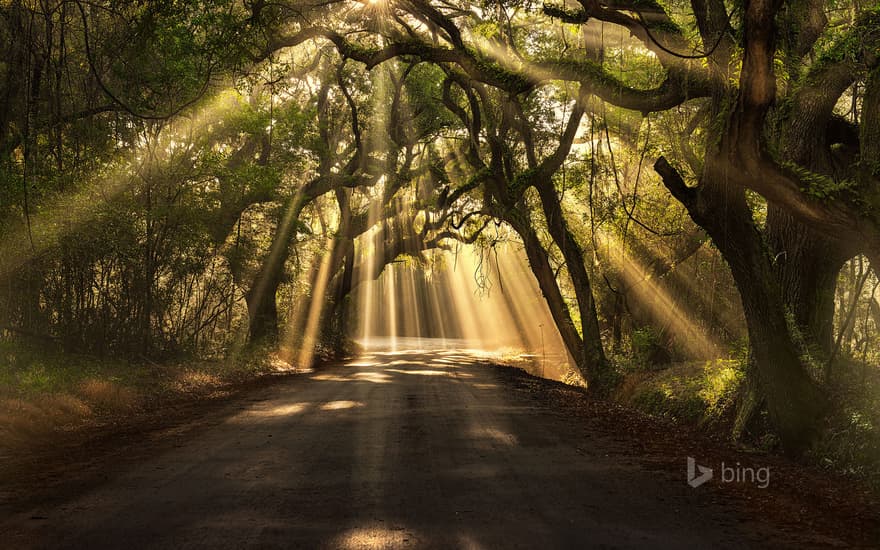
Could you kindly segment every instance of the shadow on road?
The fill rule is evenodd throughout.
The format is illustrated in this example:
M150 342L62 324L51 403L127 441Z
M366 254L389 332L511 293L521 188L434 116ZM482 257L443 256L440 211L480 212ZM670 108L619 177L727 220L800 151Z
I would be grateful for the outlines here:
M708 503L705 494L688 488L683 479L671 479L642 469L609 440L528 399L505 391L507 382L497 369L486 368L481 358L463 350L437 349L428 351L370 352L351 362L295 377L244 397L239 411L180 446L150 460L108 475L107 482L56 507L25 512L14 540L17 547L286 548L544 548L598 546L621 547L740 547L758 544L733 512Z

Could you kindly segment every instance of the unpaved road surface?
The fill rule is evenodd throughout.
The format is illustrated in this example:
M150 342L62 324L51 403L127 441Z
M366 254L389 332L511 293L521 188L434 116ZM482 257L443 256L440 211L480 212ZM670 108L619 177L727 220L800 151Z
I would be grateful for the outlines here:
M679 473L650 471L610 437L586 430L553 408L508 390L503 376L462 351L374 353L347 364L288 378L238 397L219 420L144 459L106 467L102 479L40 504L5 503L0 509L0 548L479 548L680 548L797 546L786 532L746 519L737 507L686 485L684 463Z

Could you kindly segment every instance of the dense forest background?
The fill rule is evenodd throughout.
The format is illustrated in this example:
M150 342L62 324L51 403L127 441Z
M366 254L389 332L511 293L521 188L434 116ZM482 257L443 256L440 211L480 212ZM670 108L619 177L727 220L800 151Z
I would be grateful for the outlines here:
M880 472L880 308L876 268L880 256L880 6L858 0L696 0L542 3L529 1L356 0L318 2L5 0L0 5L0 302L5 397L52 386L51 379L111 358L132 371L160 363L235 359L262 349L295 366L304 354L350 354L365 314L359 288L393 270L444 271L464 246L478 254L477 287L514 269L499 253L519 257L540 292L514 299L542 298L576 377L593 393L723 429L735 437L856 472Z

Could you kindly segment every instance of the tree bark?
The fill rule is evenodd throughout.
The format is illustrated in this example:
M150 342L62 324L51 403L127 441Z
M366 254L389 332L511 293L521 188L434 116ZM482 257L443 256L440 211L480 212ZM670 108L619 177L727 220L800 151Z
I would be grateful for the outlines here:
M305 203L303 193L299 192L288 199L282 207L282 214L275 231L268 255L264 260L247 294L247 301L249 324L249 341L254 344L263 341L272 342L277 339L278 312L276 301L276 295L283 278L285 265L289 255L290 243L296 233L299 215Z
M662 157L655 163L655 168L672 194L685 205L692 219L709 234L728 264L739 291L747 323L752 356L755 363L755 373L764 396L771 421L778 433L784 450L795 456L806 450L814 437L817 423L825 410L825 399L801 362L798 351L792 340L786 318L782 294L762 237L754 222L742 188L723 181L703 180L697 188L687 187L678 173Z
M766 229L770 250L773 255L775 271L784 301L789 309L809 351L816 351L827 357L832 347L834 307L838 273L851 255L845 247L831 241L793 218L780 208L769 205Z
M582 250L569 228L564 216L563 211L551 179L546 179L536 185L541 201L549 232L555 243L562 253L574 288L581 321L582 349L582 356L575 359L590 373L589 379L595 391L604 393L612 382L609 377L608 363L603 349L596 305Z
M526 214L518 209L509 209L502 217L522 238L530 268L536 278L554 321L569 354L575 361L576 367L591 388L596 389L601 388L594 371L585 363L586 353L583 339L576 329L556 280L556 275L550 263L548 255Z

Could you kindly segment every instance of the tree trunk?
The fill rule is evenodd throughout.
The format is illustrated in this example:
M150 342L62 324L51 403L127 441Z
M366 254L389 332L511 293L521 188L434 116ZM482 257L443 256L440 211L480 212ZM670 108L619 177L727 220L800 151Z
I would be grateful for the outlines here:
M258 285L254 285L248 293L247 300L249 326L249 343L272 342L277 339L278 317L276 295L281 279L281 273L274 273L277 269L262 270L273 272L267 273L265 278L260 279L264 290L260 292L254 292Z
M517 209L510 209L503 213L503 219L513 227L523 240L525 250L530 267L537 280L540 288L549 308L551 315L569 354L575 361L577 369L591 387L595 380L594 372L585 362L586 355L582 338L576 329L556 280L556 275L550 263L547 252L543 247L538 236L526 214Z
M541 200L550 235L562 253L574 288L581 320L583 356L577 360L590 372L590 380L594 389L604 394L612 383L607 362L602 343L595 301L593 295L589 276L587 272L582 249L567 225L560 203L551 179L539 183L536 187Z
M777 281L781 287L783 299L794 317L794 321L803 336L808 349L819 351L826 358L832 349L835 293L839 271L851 256L846 247L831 241L796 220L779 208L769 205L766 228L770 250L774 257Z
M349 240L344 260L343 270L336 301L334 303L334 308L333 312L335 321L335 327L340 339L340 347L336 351L340 354L346 354L351 348L351 341L349 337L350 296L353 286L354 256L354 245L353 240Z
M337 237L337 242L333 249L333 255L329 273L336 274L327 296L330 300L330 309L324 313L324 317L321 324L322 328L322 334L329 338L336 356L345 356L351 348L348 337L348 314L349 296L353 287L354 255L354 235L352 227L352 214L346 189L337 189L335 193L340 212L340 219Z
M273 342L277 339L278 315L276 300L277 291L282 281L286 262L289 256L290 242L296 234L298 218L305 203L300 192L289 198L282 208L282 216L275 231L268 255L264 260L247 294L247 300L249 324L249 341L254 344L263 341Z
M684 204L693 220L706 230L729 265L740 294L748 329L751 351L755 364L755 376L765 398L769 415L786 452L794 455L802 453L812 441L818 421L825 409L824 397L806 371L790 335L781 291L762 237L752 218L743 190L725 182L705 179L698 188L688 188L677 172L661 157L654 166L674 196Z

